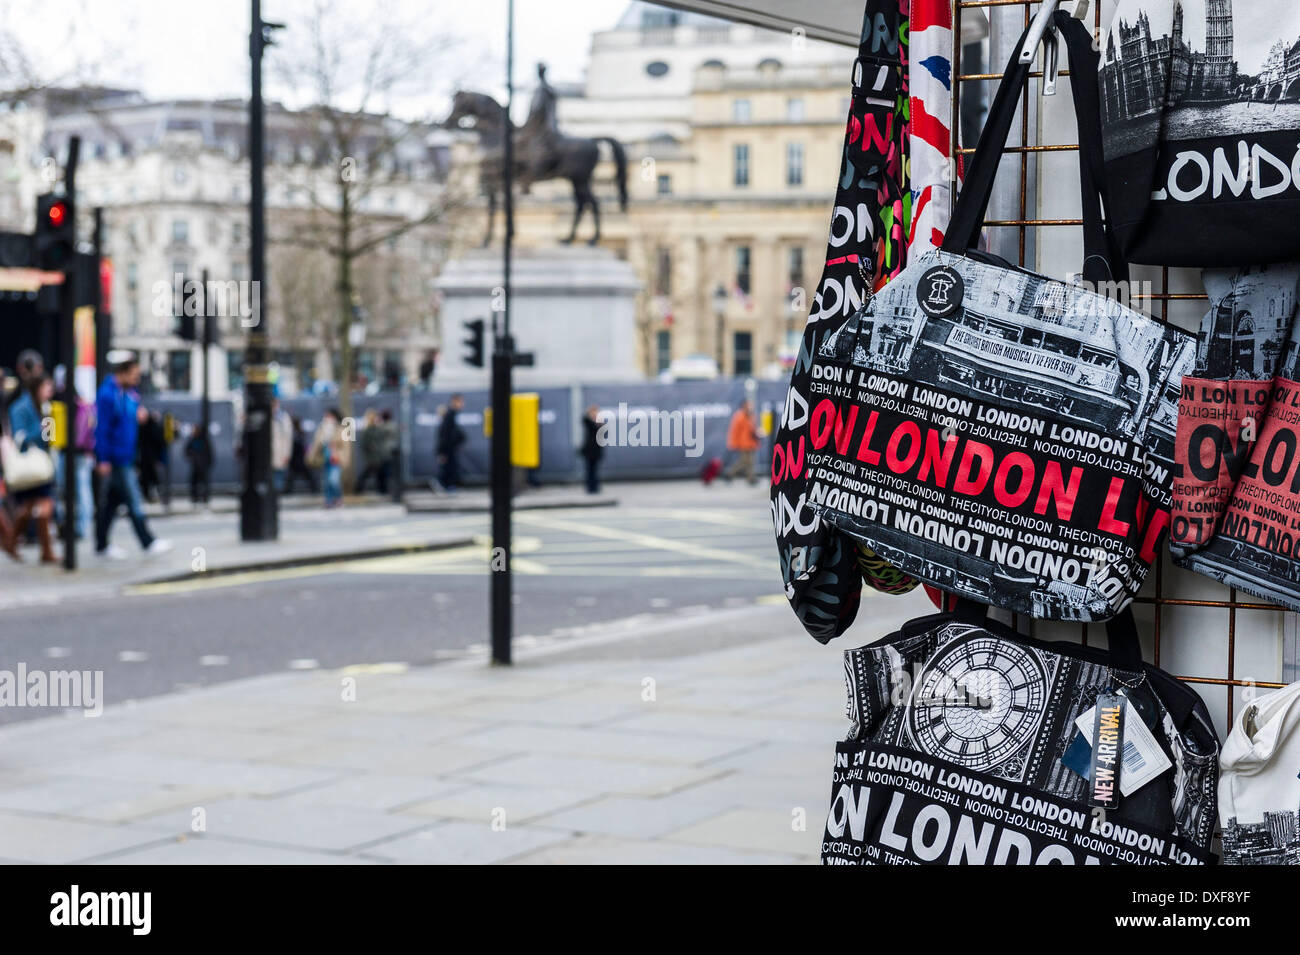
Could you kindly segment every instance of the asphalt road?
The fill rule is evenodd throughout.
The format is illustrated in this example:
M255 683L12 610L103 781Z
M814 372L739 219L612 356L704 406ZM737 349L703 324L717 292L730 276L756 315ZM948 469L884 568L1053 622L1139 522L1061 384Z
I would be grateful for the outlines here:
M120 596L0 611L0 669L13 669L20 660L30 668L102 670L107 705L292 668L329 668L382 663L422 664L487 652L489 552L485 536L476 545L447 551L151 586ZM562 640L641 618L686 615L780 597L779 573L764 499L748 489L720 488L710 499L657 503L642 496L634 503L611 508L519 512L515 524L515 635L519 645ZM487 515L412 516L404 519L446 532L486 535ZM0 707L0 722L49 716L58 710Z

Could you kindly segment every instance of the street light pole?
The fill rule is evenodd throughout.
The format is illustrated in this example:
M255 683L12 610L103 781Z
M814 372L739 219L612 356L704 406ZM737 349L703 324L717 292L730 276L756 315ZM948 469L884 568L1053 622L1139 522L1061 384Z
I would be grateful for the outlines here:
M513 344L510 333L511 279L514 227L513 181L514 177L514 139L511 118L514 90L513 77L514 43L514 0L507 0L507 96L504 111L504 206L505 228L503 259L503 305L499 323L494 323L496 333L491 363L493 422L491 450L491 516L493 547L490 561L491 587L490 609L492 663L508 666L512 661L512 586L511 571L512 499L510 453L512 373L514 361Z
M264 112L262 94L262 58L265 47L271 44L271 32L282 25L263 21L260 14L260 0L251 0L251 26L250 41L251 81L249 117L250 209L250 255L249 270L257 304L249 321L244 366L244 416L240 537L245 541L264 541L278 539L278 503L271 475L271 409L272 389L269 373L270 352L266 321L264 172Z
M210 453L211 412L210 397L210 350L212 342L212 319L208 311L209 270L205 268L201 272L203 310L198 318L201 323L199 334L201 346L201 374L202 374L199 430L203 437L202 447L205 453Z

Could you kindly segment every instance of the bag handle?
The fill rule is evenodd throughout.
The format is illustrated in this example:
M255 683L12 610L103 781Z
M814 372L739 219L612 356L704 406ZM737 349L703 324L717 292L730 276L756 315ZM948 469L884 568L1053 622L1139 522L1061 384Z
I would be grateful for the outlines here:
M1089 281L1100 282L1127 277L1127 268L1118 252L1119 246L1102 219L1103 165L1098 77L1099 53L1093 49L1092 35L1071 15L1058 11L1054 16L1054 25L1064 37L1068 51L1072 93L1078 126L1080 162L1080 182L1085 256L1082 275ZM995 96L957 202L941 249L951 253L962 254L977 247L994 183L1021 96L1033 64L1020 62L1020 52L1028 38L1028 28L1015 47Z
M1125 671L1136 672L1141 671L1143 666L1142 650L1135 620L1130 605L1105 623L1109 649L1114 667ZM957 597L954 615L960 622L974 626L983 626L987 621L990 607L965 597Z

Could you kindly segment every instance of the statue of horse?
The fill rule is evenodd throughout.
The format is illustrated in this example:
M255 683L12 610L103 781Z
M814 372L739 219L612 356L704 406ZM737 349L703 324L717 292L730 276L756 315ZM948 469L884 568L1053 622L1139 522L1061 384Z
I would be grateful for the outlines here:
M611 148L616 166L620 208L626 212L628 200L626 150L612 137L588 138L571 137L548 129L519 128L514 125L514 178L526 192L533 182L565 178L572 184L575 206L573 226L563 244L570 244L575 240L584 209L591 208L596 232L587 244L595 246L600 240L600 209L591 184L600 155L599 143L607 143ZM471 119L484 153L479 170L480 186L487 195L489 204L487 232L483 244L484 248L491 242L498 195L504 190L504 109L496 100L485 94L459 90L454 96L452 111L443 125L447 128L460 128L464 120Z

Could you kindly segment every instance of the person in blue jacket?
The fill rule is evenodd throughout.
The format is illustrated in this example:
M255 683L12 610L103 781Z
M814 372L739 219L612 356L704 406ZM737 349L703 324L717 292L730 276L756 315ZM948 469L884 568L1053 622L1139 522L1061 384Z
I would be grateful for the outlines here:
M125 552L109 543L109 532L119 506L125 505L141 547L149 554L163 553L171 549L170 543L152 536L144 514L135 466L138 420L140 371L137 359L130 353L124 353L113 365L113 372L99 389L96 401L97 419L95 437L96 471L102 482L100 503L95 521L96 555L111 559L123 559Z

